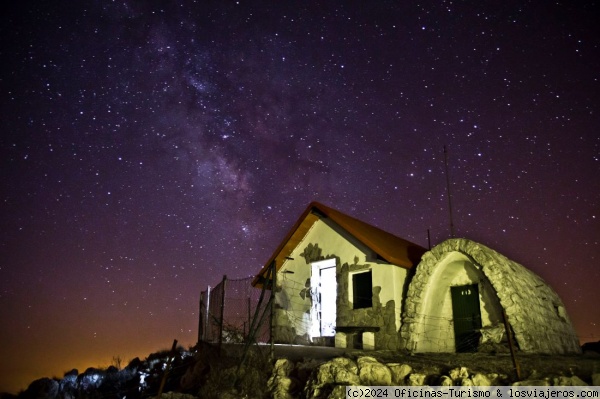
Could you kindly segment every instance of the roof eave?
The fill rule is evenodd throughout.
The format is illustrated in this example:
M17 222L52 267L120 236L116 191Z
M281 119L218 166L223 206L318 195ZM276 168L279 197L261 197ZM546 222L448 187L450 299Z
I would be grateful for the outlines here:
M252 282L253 287L262 287L261 278L264 279L273 261L277 261L276 265L277 271L281 267L286 258L290 255L315 222L323 217L328 218L345 230L348 234L352 235L380 257L390 264L407 269L412 269L419 261L422 254L426 252L424 248L393 235L378 228L328 207L318 202L311 202L299 218L264 266ZM395 255L392 249L398 241L403 242L401 248L405 249L406 253L400 253L401 256ZM373 240L370 233L375 233L379 236L384 238L381 244Z

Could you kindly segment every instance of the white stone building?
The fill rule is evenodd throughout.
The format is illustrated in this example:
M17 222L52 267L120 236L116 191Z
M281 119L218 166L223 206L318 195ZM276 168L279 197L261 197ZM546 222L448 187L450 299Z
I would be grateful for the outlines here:
M361 347L365 349L407 349L414 352L442 352L496 350L506 345L505 316L517 347L520 351L536 353L579 353L580 349L577 337L559 297L542 279L521 265L485 246L466 239L450 239L428 250L314 201L306 209L253 281L254 287L261 287L273 264L277 269L274 323L275 342L287 343L333 345L340 347Z

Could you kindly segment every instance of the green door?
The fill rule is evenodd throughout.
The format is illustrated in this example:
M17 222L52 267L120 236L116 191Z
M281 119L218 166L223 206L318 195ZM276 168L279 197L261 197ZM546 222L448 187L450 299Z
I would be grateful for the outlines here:
M477 351L479 340L479 330L481 326L480 302L479 301L478 284L470 285L451 287L452 304L454 327L456 350L458 352L473 352Z

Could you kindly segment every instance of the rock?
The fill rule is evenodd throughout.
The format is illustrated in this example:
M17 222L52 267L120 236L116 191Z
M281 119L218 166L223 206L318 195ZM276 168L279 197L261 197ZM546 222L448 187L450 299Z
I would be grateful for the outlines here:
M453 380L448 376L444 376L446 375L440 377L439 384L441 386L453 386Z
M355 362L351 359L339 357L332 360L319 366L315 374L306 385L305 390L305 396L308 398L317 398L321 397L322 392L325 387L333 385L361 385L359 376L357 375L358 371L358 368Z
M513 383L512 386L551 386L551 384L546 380L541 379L538 379L534 380L526 380Z
M278 359L275 364L273 369L273 373L267 384L269 391L274 399L292 399L293 397L290 391L293 389L293 380L289 376L294 367L293 363L287 359L283 358L284 359Z
M334 383L338 384L353 385L359 385L360 381L358 377L358 368L355 362L350 359L344 358L334 358L330 363L329 372L331 373Z
M23 396L27 398L44 399L54 399L58 397L59 389L59 383L53 379L47 378L42 378L32 382L29 386L25 392Z
M472 380L471 378L467 377L468 378L464 378L460 379L460 381L459 385L462 386L473 386L475 385Z
M278 358L274 366L273 374L275 374L279 376L282 376L287 377L294 368L294 363L287 359L283 358L279 359Z
M407 385L410 386L423 386L425 382L427 376L425 374L417 373L413 373L408 376L407 380Z
M271 393L271 397L275 399L293 399L293 395L290 392L292 388L293 382L291 378L284 376L275 376L269 380L268 384L269 392Z
M393 385L404 385L404 381L407 375L409 375L412 371L412 367L406 364L391 363L387 365L391 372L392 376L392 381Z
M339 385L334 387L332 391L327 398L330 399L346 399L346 387L342 385Z
M375 358L367 356L359 357L357 362L358 364L360 381L363 385L374 386L389 386L392 382L392 373L388 367L378 362Z
M593 373L591 377L592 381L592 385L595 386L600 386L600 373Z
M80 374L77 379L80 388L84 390L91 390L99 388L104 378L105 374L104 371L91 367L84 371L84 373Z
M452 380L457 381L461 380L461 379L469 377L468 369L465 367L459 367L461 368L457 368L450 370L449 375Z
M60 383L60 390L64 393L71 393L75 391L77 387L77 383L78 369L73 369L70 371L65 373L63 378Z
M488 376L487 377L490 382L490 386L502 386L506 385L506 381L508 380L508 376L504 374L490 373L486 375Z
M578 377L576 376L567 377L565 376L559 376L561 377L557 377L553 378L553 385L556 386L588 386L588 384L586 383Z
M478 386L491 386L493 385L490 380L486 375L479 373L475 373L471 378L473 385Z

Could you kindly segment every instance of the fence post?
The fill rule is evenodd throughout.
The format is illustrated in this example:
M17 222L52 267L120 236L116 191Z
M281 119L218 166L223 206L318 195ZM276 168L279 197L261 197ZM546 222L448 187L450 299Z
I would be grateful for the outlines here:
M207 288L206 303L205 320L204 337L204 341L208 341L208 336L211 330L209 330L210 326L209 327L210 315L210 301L211 289L210 284Z
M515 370L517 375L518 381L522 380L521 376L520 367L517 359L515 354L515 350L514 346L512 333L509 322L508 322L506 313L503 309L503 319L506 333L508 339L511 356Z
M225 275L223 276L222 285L222 292L220 316L219 336L218 345L219 351L220 353L221 349L223 338L223 330L224 318L225 300L226 284L227 276Z
M203 304L204 302L203 297L203 293L201 290L200 294L199 309L198 332L197 344L203 341L204 334L203 327L203 321L204 317L203 313Z
M176 338L173 342L171 350L169 354L169 355L166 367L162 377L157 396L159 399L162 395L163 390L167 379L168 373L169 373L172 361L175 356L176 352L177 341Z
M240 370L246 359L250 347L258 330L262 324L265 315L267 311L268 303L260 316L261 308L269 280L272 272L272 268L268 268L267 273L262 282L262 286L261 293L255 308L254 315L250 324L248 337L245 343L242 357L238 365L234 380L234 386L237 386ZM269 300L273 300L272 296Z
M274 355L274 342L275 336L274 332L275 322L275 296L277 280L276 276L277 272L276 267L276 262L274 259L271 266L272 267L271 292L272 297L271 304L270 332L271 334L271 343L270 350L271 360L274 360L275 356Z
M248 323L248 334L245 338L249 337L250 333L251 315L251 299L249 296L247 299Z

